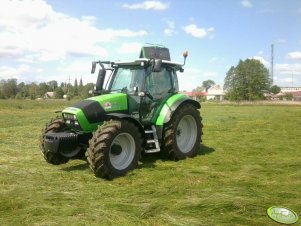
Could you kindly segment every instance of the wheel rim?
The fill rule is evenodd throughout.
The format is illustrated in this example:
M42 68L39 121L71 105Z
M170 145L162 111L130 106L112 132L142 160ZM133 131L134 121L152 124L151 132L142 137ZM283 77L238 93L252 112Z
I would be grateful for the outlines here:
M135 155L135 151L136 147L135 146L135 142L133 138L130 134L126 133L122 133L117 136L116 136L111 145L110 149L109 158L110 156L110 161L113 167L119 170L122 170L126 168L131 164L133 160ZM115 147L117 146L118 147L118 151L114 150L114 145Z
M185 115L180 121L177 128L176 133L176 139L177 145L179 149L182 153L187 153L191 151L195 144L197 137L197 127L196 120L190 115Z

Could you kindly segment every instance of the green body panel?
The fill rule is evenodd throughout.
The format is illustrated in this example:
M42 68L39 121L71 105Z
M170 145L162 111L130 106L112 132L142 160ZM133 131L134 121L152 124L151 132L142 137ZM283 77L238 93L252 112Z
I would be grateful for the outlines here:
M88 100L92 100L96 101L102 106L106 113L118 112L122 111L126 111L128 107L127 100L127 95L123 93L115 93L111 94L107 94L90 98L86 99ZM85 132L91 132L97 129L98 125L99 125L103 124L101 123L103 122L90 124L85 115L81 109L73 107L68 107L61 112L70 114L75 115L84 133Z
M154 120L155 125L159 126L163 126L165 115L170 111L170 107L177 101L181 99L186 99L187 97L183 94L176 94L166 99L168 100L162 103L164 103L163 107L159 109L160 111L159 115Z
M128 110L127 94L121 93L113 93L109 94L106 94L89 98L87 99L91 100L94 100L100 103L101 106L103 107L105 111L109 113L109 112L124 111Z

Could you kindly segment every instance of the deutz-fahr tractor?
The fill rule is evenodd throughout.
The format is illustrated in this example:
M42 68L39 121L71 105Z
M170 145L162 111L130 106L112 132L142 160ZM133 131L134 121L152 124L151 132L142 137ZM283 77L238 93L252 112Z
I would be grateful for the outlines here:
M134 61L126 62L97 61L92 63L92 74L98 65L99 71L93 97L81 101L63 110L60 115L51 120L42 131L40 146L43 155L47 162L56 165L65 163L72 159L86 159L94 173L97 177L112 178L124 175L137 166L143 152L148 153L162 152L164 157L174 160L179 160L195 156L199 150L202 133L202 124L199 109L201 104L180 93L178 86L177 72L182 72L188 53L184 52L184 64L171 62L169 49L161 46L146 46L141 49L140 58Z

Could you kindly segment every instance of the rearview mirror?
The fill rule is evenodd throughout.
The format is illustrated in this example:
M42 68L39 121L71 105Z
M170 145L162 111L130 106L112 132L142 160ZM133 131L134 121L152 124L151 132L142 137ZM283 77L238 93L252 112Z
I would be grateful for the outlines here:
M98 93L102 91L103 89L104 79L105 81L106 70L100 69L99 72L96 84L96 92Z
M95 71L96 67L96 62L92 62L92 66L91 73L92 75Z
M154 59L152 62L152 71L155 72L160 72L161 70L162 60L160 59Z

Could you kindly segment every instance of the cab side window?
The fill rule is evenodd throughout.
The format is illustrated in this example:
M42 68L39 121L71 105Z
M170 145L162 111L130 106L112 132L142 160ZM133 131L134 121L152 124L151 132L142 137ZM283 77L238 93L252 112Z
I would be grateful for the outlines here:
M172 78L173 84L174 92L177 92L175 93L179 92L179 87L178 82L177 75L175 71L170 72L172 73Z
M146 90L156 99L160 99L168 95L168 94L172 89L172 83L171 76L171 72L166 70L165 68L161 68L163 69L159 72L153 72L147 77L146 82Z

